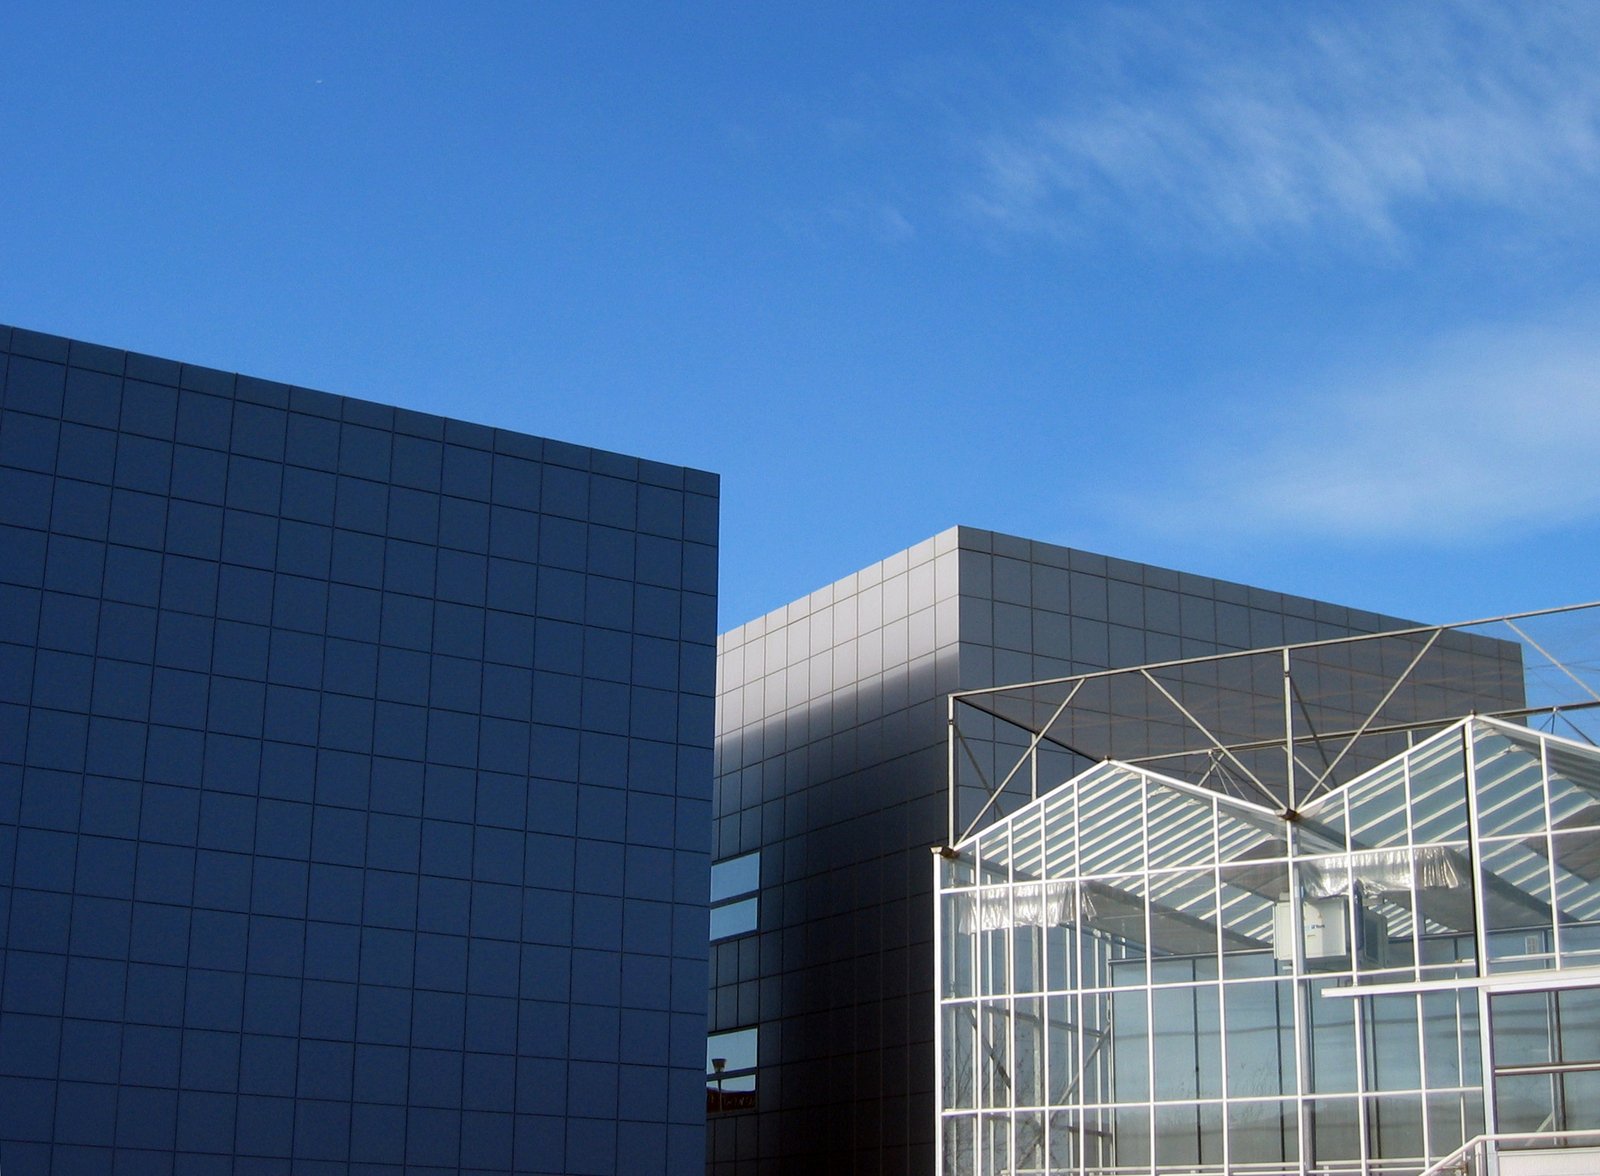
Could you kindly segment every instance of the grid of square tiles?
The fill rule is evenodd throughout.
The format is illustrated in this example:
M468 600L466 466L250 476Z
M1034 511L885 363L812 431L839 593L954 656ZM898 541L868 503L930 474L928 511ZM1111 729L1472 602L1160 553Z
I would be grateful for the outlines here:
M1377 615L963 526L941 534L722 636L719 643L715 859L762 851L761 926L754 935L713 945L712 1029L759 1026L758 1110L713 1118L707 1147L715 1176L802 1164L821 1170L914 1176L933 1164L932 929L928 848L946 839L945 695L952 690L1031 680L1238 648L1393 627Z
M716 480L691 471L3 328L0 437L0 943L0 1130L6 1171L526 1171L699 1170L716 541Z

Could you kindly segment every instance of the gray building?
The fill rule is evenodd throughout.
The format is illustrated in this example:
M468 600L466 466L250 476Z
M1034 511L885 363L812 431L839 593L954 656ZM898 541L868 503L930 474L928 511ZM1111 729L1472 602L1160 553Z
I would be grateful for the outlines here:
M1401 622L1362 611L969 528L954 528L727 633L720 640L710 1048L708 1052L708 1160L711 1173L854 1172L920 1176L934 1167L933 931L928 849L948 841L946 695L952 691L1394 628ZM1520 677L1497 674L1487 688L1520 690Z
M0 1118L0 1163L7 1176L47 1173L697 1172L701 1171L718 487L708 474L0 326Z

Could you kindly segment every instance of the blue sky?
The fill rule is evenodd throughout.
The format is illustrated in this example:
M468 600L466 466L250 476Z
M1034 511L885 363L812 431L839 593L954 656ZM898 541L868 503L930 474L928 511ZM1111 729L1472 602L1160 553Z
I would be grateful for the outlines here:
M958 522L1443 622L1600 596L1600 4L831 4L173 4L14 5L0 43L0 321L702 467L723 475L723 625L736 624Z

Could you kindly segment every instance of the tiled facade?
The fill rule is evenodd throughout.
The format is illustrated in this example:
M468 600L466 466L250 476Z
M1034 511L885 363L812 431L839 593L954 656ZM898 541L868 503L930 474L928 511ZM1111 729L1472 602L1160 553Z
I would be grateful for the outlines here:
M703 1162L703 1084L718 488L713 475L8 328L0 328L0 1074L0 1164L7 1176L48 1173L700 1172Z
M956 527L720 638L715 859L761 854L758 929L712 943L712 1033L755 1028L759 1054L753 1099L710 1118L707 1155L712 1174L829 1172L921 1176L934 1165L933 951L928 849L947 840L946 693L957 690L1396 627L1392 618L979 530Z

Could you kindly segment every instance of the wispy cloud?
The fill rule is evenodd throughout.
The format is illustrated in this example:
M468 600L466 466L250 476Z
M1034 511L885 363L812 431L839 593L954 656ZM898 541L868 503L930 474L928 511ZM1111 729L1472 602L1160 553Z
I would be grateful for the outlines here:
M1167 486L1117 507L1123 517L1158 532L1205 530L1220 537L1414 541L1432 545L1474 538L1489 529L1543 530L1600 516L1600 332L1592 321L1583 327L1506 328L1462 333L1380 373L1355 369L1328 377L1275 414L1240 406L1235 424L1212 427L1200 453L1175 469Z
M1446 204L1484 211L1528 212L1592 201L1600 184L1600 5L1582 2L1230 7L1224 20L1215 9L1171 5L1121 10L1068 33L1058 60L1058 82L1028 115L977 137L982 176L970 200L979 215L1005 227L1068 235L1117 222L1139 233L1195 239L1261 239L1312 228L1394 244L1412 215Z

